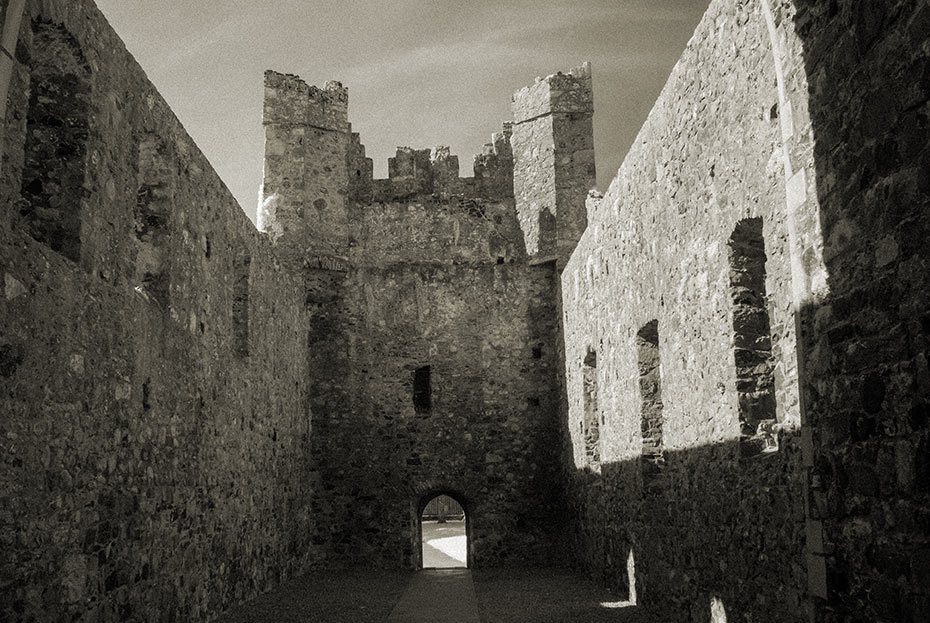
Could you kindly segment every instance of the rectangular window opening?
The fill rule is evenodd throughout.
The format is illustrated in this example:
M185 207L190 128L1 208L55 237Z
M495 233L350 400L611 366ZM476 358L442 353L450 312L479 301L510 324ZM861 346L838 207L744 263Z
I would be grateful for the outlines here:
M582 371L584 411L583 415L582 428L584 443L586 465L596 471L600 469L600 438L599 434L600 420L598 405L597 367L597 356L595 351L589 350L583 362Z
M639 330L637 338L639 386L641 401L642 467L644 488L648 488L653 484L664 466L663 425L663 405L661 391L661 372L659 346L658 321L653 319Z
M75 38L61 26L38 20L33 23L33 53L30 63L29 96L20 209L23 227L34 239L74 262L79 262L81 255L81 232L85 174L85 159L91 119L91 92L90 69Z
M729 241L730 285L733 325L733 343L742 455L747 456L778 450L777 438L773 432L776 416L774 361L766 291L766 257L762 218L749 218L738 222Z
M170 291L170 275L165 265L167 261L165 250L170 212L174 196L172 183L173 171L167 142L150 133L141 140L138 147L138 188L136 197L135 230L137 243L136 264L137 290L150 300L165 308L169 307Z
M423 366L418 368L414 371L413 390L413 400L415 412L420 413L428 413L431 409L431 370L430 366Z
M251 256L243 254L235 261L235 277L232 308L233 320L234 349L237 356L245 358L249 356L249 300Z

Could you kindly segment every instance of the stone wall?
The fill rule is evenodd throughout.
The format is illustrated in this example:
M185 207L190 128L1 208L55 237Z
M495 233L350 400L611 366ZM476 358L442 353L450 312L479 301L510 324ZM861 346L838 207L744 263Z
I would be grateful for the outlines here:
M469 524L469 563L476 566L556 561L561 517L557 464L543 457L555 456L558 449L556 303L554 267L529 265L515 211L509 123L477 157L474 178L459 177L458 158L444 148L433 150L401 147L390 161L388 179L371 180L371 164L345 118L338 132L319 133L296 117L277 86L278 74L269 73L273 83L266 101L266 200L279 205L272 226L286 233L275 241L277 251L305 276L312 328L308 338L311 366L318 371L312 389L314 481L318 483L314 504L318 564L416 567L420 562L418 511L433 492L451 492L467 508ZM324 234L306 216L309 188L322 197L338 194L341 178L348 180L344 245L327 253L313 253ZM332 162L344 161L346 174L301 163L304 152L327 151ZM317 107L316 89L289 76L288 81L311 109ZM283 129L304 139L276 143ZM415 404L414 394L429 395L429 405ZM304 217L281 206L304 205ZM414 390L414 378L430 379L426 387Z
M322 493L315 501L318 540L331 565L356 563L412 567L419 563L418 509L433 492L448 491L463 503L468 511L470 564L477 567L547 561L552 556L559 506L556 464L549 460L557 447L555 364L553 330L553 275L551 267L535 268L490 260L482 264L399 263L353 266L340 282L340 312L335 337L344 340L339 358L324 363L334 366L342 389L337 394L324 390L314 396L314 445ZM430 407L416 409L414 382L416 370L429 366Z
M306 567L310 550L308 362L304 339L309 326L301 284L280 268L268 241L257 232L91 1L31 2L19 38L6 118L2 130L0 180L0 437L3 446L0 467L0 617L5 621L156 621L201 620L266 589Z
M447 201L423 197L415 201L358 207L352 222L359 224L352 271L345 292L360 330L349 339L360 421L350 422L338 435L350 435L340 447L367 439L369 462L349 479L354 489L368 484L389 505L378 519L382 558L395 562L399 550L408 565L411 536L416 536L416 507L426 492L447 488L461 496L469 511L470 563L477 566L546 561L555 556L560 504L556 465L543 459L558 448L554 273L552 267L527 265L511 200L490 201L456 196ZM427 413L415 411L412 399L413 369L428 365L432 373L432 407ZM330 456L330 470L338 467L337 457ZM414 543L414 563L420 551Z
M344 254L347 242L346 197L350 181L348 160L350 132L347 120L348 91L339 82L329 82L321 89L308 85L295 76L268 71L265 75L264 123L266 132L265 154L266 160L258 227L276 239L284 237L278 243L279 255L299 264L299 258L307 254Z
M734 620L797 621L803 619L806 594L805 527L792 278L775 70L764 16L758 3L713 2L606 194L588 198L588 227L562 275L569 478L580 551L589 570L623 592L630 591L631 575L639 604L660 620L707 621L715 598ZM594 357L600 451L592 454L585 433L592 361ZM759 391L755 374L770 380L776 400ZM741 426L741 405L754 408L752 420ZM759 232L747 243L738 232L747 226Z
M661 621L923 621L930 618L930 439L928 350L930 109L930 8L918 1L854 2L815 0L714 0L607 193L584 195L594 180L590 66L548 77L514 95L514 116L475 159L475 177L463 178L449 150L398 149L387 180L373 180L371 160L348 122L348 91L337 82L313 88L294 76L266 73L266 168L258 234L90 0L32 2L18 32L9 26L23 4L2 0L1 94L8 93L0 143L0 441L0 618L7 620L202 620L312 565L419 566L418 514L431 495L451 493L467 510L471 566L560 562L570 548L590 571Z
M817 215L822 228L825 282L822 294L806 302L803 310L805 394L816 456L811 475L811 512L823 523L822 551L826 559L828 600L822 609L823 621L924 621L930 619L930 462L930 376L927 364L930 328L926 305L930 291L930 188L927 173L930 168L930 9L925 2L897 1L859 3L798 1L794 11L785 10L779 17L794 27L798 72L808 79L796 96L805 99L813 147L811 175L817 180L809 197L819 205Z
M591 67L587 63L568 72L551 75L517 92L513 97L513 115L514 189L518 214L525 239L526 251L534 262L558 260L560 267L567 260L585 228L584 198L596 179L593 138L593 97Z
M928 619L928 421L927 324L928 208L928 43L930 12L923 2L866 3L770 0L747 3L713 1L606 195L588 199L588 228L562 276L566 352L567 448L574 518L580 529L579 547L590 570L634 597L651 613L670 620L922 621ZM590 395L597 395L599 452L590 452ZM648 344L656 332L657 355Z

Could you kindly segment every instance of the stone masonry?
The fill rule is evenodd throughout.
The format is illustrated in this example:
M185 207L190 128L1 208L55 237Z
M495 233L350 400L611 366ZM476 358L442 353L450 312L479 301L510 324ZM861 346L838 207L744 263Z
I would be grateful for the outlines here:
M928 127L930 6L916 2L718 1L713 1L606 194L588 198L588 226L561 277L565 339L566 469L577 545L591 571L633 596L660 620L819 621L922 621L928 618L928 525L927 323L921 306L928 293ZM588 361L595 352L600 451L598 464L592 466L585 436Z
M311 551L309 365L304 339L310 324L299 281L282 267L268 238L258 233L91 2L28 3L17 45L2 140L0 266L3 282L0 330L0 540L0 618L6 621L97 620L199 620L272 586L306 566Z
M379 181L349 120L349 90L337 81L318 87L270 70L264 77L265 168L257 231L91 0L0 0L0 95L5 94L0 141L0 619L7 621L205 621L312 568L419 568L420 514L433 495L448 493L467 511L469 567L575 564L657 621L922 622L930 620L930 315L930 6L918 0L713 0L608 190L594 193L593 74L589 64L541 79L513 96L513 116L474 159L474 176L463 178L450 150L400 147Z
M476 162L474 178L459 178L458 159L446 150L400 148L389 162L389 179L372 181L372 166L346 118L346 89L333 82L320 91L292 76L266 73L266 161L261 229L276 237L275 248L305 280L311 327L307 342L316 379L311 387L312 441L316 556L330 564L370 563L415 566L419 556L418 518L427 495L444 489L454 494L469 511L470 563L484 565L553 560L560 513L557 464L542 458L558 450L555 272L551 265L529 265L513 200L513 157L509 147L510 125L494 136ZM430 389L430 404L418 409L413 397L418 373Z

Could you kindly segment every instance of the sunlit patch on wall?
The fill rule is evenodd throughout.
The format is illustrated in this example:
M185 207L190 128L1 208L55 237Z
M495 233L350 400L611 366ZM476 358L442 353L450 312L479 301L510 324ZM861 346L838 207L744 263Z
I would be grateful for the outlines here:
M627 565L628 587L628 601L630 605L635 605L637 602L635 575L635 562L634 553L631 547L628 556Z

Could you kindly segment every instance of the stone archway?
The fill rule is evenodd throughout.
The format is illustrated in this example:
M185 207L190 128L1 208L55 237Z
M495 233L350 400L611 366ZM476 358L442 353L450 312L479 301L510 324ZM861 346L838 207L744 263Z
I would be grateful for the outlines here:
M444 488L431 490L418 497L415 518L417 528L415 534L416 568L471 568L472 555L471 522L470 508L466 498L456 491ZM427 510L437 508L436 500L443 509L445 523L441 524L431 515L425 517ZM460 537L464 537L464 545L461 541Z

